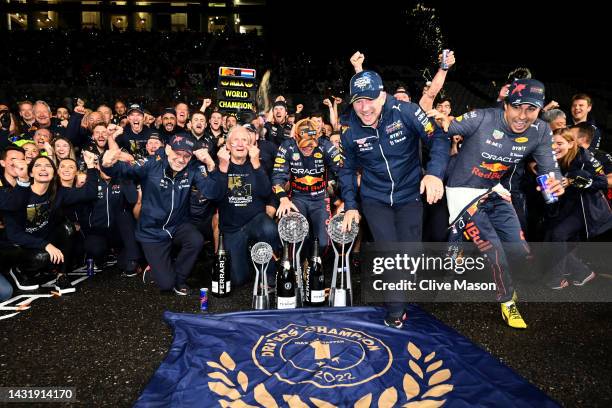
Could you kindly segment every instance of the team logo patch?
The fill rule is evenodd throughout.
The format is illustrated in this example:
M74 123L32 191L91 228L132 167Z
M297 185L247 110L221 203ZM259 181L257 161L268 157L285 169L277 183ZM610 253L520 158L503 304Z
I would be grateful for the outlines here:
M386 125L385 132L388 134L395 132L401 129L402 128L402 124L400 120L398 120L394 122L387 126Z
M276 158L275 159L275 163L282 164L286 162L284 158L278 157Z
M515 95L513 94L517 93L519 94L519 96L523 96L522 93L522 91L526 89L526 85L524 84L517 84L517 85L513 90L511 94L511 95Z
M321 153L319 152L318 152L314 154L314 158L315 158L319 159L323 157Z
M359 78L354 82L354 86L359 89L362 90L371 86L371 78L368 76L364 76L360 78Z
M526 137L519 137L514 140L518 143L526 143L529 139Z
M498 130L494 130L492 135L494 139L499 140L503 138L504 134L503 132Z
M430 136L433 134L434 130L434 128L430 121L425 125L424 129L427 135Z
M292 161L298 161L300 157L299 153L293 153L292 156Z

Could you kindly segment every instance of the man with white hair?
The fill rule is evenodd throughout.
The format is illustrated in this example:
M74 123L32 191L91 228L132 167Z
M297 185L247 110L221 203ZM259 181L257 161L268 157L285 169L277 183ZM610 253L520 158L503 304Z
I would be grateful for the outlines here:
M53 117L52 112L48 104L41 100L37 100L33 106L33 113L35 121L26 134L26 139L32 139L37 129L48 129L53 139L59 137L66 137L66 128L62 127L56 117Z
M231 257L231 271L232 285L239 286L245 284L249 278L250 257L248 253L248 244L262 241L269 243L277 254L281 247L276 223L267 215L265 209L272 191L271 182L260 161L260 153L247 129L241 126L236 126L228 133L227 144L218 151L218 158L227 155L231 156L227 174L227 191L221 200L216 200L219 210L219 222L220 230L224 236L224 245ZM273 264L267 273L273 273Z

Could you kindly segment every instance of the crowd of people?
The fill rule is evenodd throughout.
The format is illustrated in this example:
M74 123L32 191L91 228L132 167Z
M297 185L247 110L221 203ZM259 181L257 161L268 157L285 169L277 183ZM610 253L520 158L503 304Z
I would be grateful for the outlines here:
M211 255L201 249L206 245L216 248L221 234L225 249L230 253L232 285L241 287L254 278L249 261L249 245L261 241L270 243L277 258L282 251L275 221L293 210L305 215L311 227L311 238L318 238L321 253L329 252L326 225L332 214L343 212L347 230L356 220L374 241L453 241L471 239L489 258L504 321L517 329L527 325L518 311L510 266L501 244L507 242L548 241L569 243L600 238L612 227L612 157L598 149L604 135L588 116L593 104L588 94L576 94L571 101L571 112L563 113L555 100L545 104L545 86L524 69L512 71L493 106L454 116L451 96L442 90L449 70L456 62L453 52L442 54L438 71L416 99L403 86L385 92L380 74L362 68L366 57L357 51L349 60L356 74L350 79L348 100L333 96L322 100L327 112L305 112L300 104L292 112L283 96L276 97L268 111L231 113L220 110L206 97L195 106L184 101L152 112L137 103L115 99L95 107L75 99L73 107L51 106L43 100L23 100L12 106L0 103L0 220L0 250L3 260L0 278L0 299L8 299L14 291L37 291L42 280L53 277L57 295L76 291L66 274L77 268L103 269L114 255L125 279L137 277L182 297L191 294L187 281L199 257ZM570 243L566 253L547 271L545 284L552 289L583 285L595 278L595 273L574 254ZM406 316L402 303L389 302L386 324L400 328ZM536 184L537 175L548 176L547 188L559 199L555 204L545 204ZM359 244L355 244L353 258L358 261Z

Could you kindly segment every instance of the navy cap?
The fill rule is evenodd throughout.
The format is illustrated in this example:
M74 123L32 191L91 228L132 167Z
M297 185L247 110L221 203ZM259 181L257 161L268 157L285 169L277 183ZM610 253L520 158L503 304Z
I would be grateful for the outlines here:
M286 102L282 100L277 100L279 101L275 101L273 105L273 108L279 106L284 107L286 111L287 109L287 104Z
M128 116L132 111L137 111L144 115L144 111L143 107L139 104L135 103L133 103L129 105L127 112Z
M533 79L517 79L510 85L507 98L507 102L512 105L530 104L538 108L543 108L545 99L545 88L542 82Z
M402 93L407 95L410 96L409 92L406 90L404 86L400 86L395 90L394 94Z
M161 116L165 115L166 114L171 114L175 116L176 116L176 110L173 108L168 107L168 108L163 109Z
M191 137L183 134L177 134L172 137L169 144L172 150L176 151L181 150L189 153L193 153L194 143Z
M162 138L161 137L158 132L152 131L154 132L151 132L148 138L149 139L155 139L160 141L163 142Z
M380 75L373 71L363 71L356 74L350 79L350 103L352 103L359 99L370 99L370 100L378 98L383 88L383 83Z

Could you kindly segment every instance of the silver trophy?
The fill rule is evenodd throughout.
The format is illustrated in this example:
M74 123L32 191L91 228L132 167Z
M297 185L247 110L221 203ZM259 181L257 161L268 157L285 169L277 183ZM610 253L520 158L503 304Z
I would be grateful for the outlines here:
M301 251L304 241L308 234L309 230L309 225L305 217L300 212L290 212L281 218L278 224L279 235L282 242L292 244L291 249L291 253L292 265L296 274L298 308L303 305L305 293L303 287L303 276L300 258Z
M263 310L269 308L269 297L267 277L266 271L273 254L272 246L265 242L258 242L251 248L251 257L256 273L253 291L253 298L252 307L256 310Z
M342 224L344 220L344 214L342 213L333 217L330 221L327 230L332 242L332 246L335 253L334 264L330 291L329 306L336 307L352 306L352 291L350 267L349 256L359 229L358 224L353 220L350 231L342 231Z

